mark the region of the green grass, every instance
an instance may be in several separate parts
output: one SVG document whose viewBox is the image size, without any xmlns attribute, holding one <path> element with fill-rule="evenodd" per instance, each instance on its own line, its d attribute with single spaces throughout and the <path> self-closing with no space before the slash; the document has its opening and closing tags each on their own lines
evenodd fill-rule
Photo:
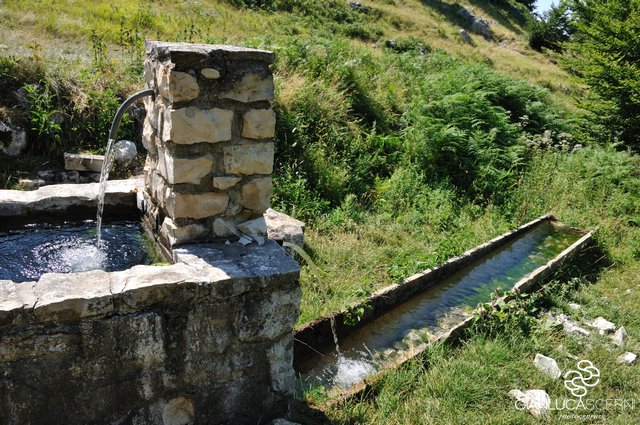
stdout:
<svg viewBox="0 0 640 425">
<path fill-rule="evenodd" d="M 576 319 L 591 320 L 600 315 L 626 328 L 631 338 L 624 349 L 610 346 L 605 338 L 596 334 L 585 340 L 565 336 L 563 332 L 546 326 L 541 315 L 530 332 L 509 324 L 500 328 L 500 332 L 487 334 L 485 330 L 473 331 L 461 347 L 433 347 L 423 355 L 397 370 L 387 372 L 364 399 L 349 401 L 326 411 L 326 421 L 338 423 L 443 423 L 539 423 L 537 419 L 516 409 L 508 394 L 511 389 L 546 389 L 553 400 L 570 397 L 560 380 L 554 381 L 537 371 L 532 363 L 535 353 L 541 353 L 556 358 L 563 371 L 576 367 L 574 356 L 590 360 L 601 369 L 602 381 L 589 396 L 593 398 L 637 399 L 640 389 L 640 377 L 635 366 L 617 365 L 615 360 L 623 351 L 640 351 L 640 321 L 637 306 L 640 299 L 640 266 L 638 244 L 640 233 L 636 223 L 640 201 L 638 157 L 604 148 L 588 148 L 571 154 L 559 152 L 538 153 L 510 195 L 511 202 L 499 208 L 486 209 L 480 218 L 455 216 L 462 223 L 473 223 L 477 226 L 466 231 L 429 228 L 444 239 L 449 235 L 465 238 L 463 244 L 473 245 L 473 235 L 498 233 L 512 221 L 520 223 L 548 211 L 554 211 L 562 221 L 584 228 L 599 226 L 598 242 L 608 256 L 607 266 L 595 278 L 581 275 L 558 276 L 540 307 L 564 312 Z M 386 243 L 376 247 L 373 236 L 363 230 L 369 225 L 373 228 L 384 228 L 379 222 L 353 226 L 352 232 L 322 237 L 313 234 L 309 245 L 333 247 L 327 254 L 326 261 L 336 265 L 336 272 L 343 276 L 358 276 L 365 264 L 384 264 Z M 632 423 L 638 411 L 600 410 L 578 412 L 603 415 L 598 423 Z M 410 258 L 415 261 L 423 252 L 439 253 L 438 247 L 426 248 L 421 240 L 401 239 L 400 246 L 415 253 Z M 567 423 L 558 412 L 552 412 L 549 423 Z M 581 303 L 582 309 L 576 313 L 566 306 L 569 302 Z M 400 249 L 396 246 L 387 251 L 392 258 Z M 582 264 L 582 270 L 593 270 L 593 266 Z M 333 288 L 342 287 L 336 282 L 327 284 Z M 436 223 L 438 218 L 431 215 L 429 222 Z M 595 423 L 587 419 L 573 423 Z M 342 297 L 349 295 L 346 285 Z"/>
<path fill-rule="evenodd" d="M 498 44 L 474 35 L 474 47 L 459 41 L 458 3 L 445 1 L 391 0 L 363 1 L 370 13 L 355 12 L 344 3 L 300 0 L 169 2 L 94 1 L 83 5 L 67 0 L 29 1 L 1 3 L 0 43 L 10 47 L 0 55 L 0 119 L 23 125 L 33 142 L 28 156 L 17 159 L 0 158 L 0 187 L 15 188 L 18 179 L 48 161 L 60 161 L 61 149 L 102 151 L 109 123 L 120 100 L 143 86 L 141 67 L 143 39 L 239 44 L 275 50 L 277 128 L 274 207 L 309 222 L 305 249 L 319 268 L 302 267 L 302 323 L 360 300 L 380 288 L 432 266 L 549 211 L 568 224 L 584 228 L 599 227 L 598 240 L 611 265 L 595 283 L 588 281 L 574 290 L 557 290 L 546 304 L 567 311 L 567 301 L 582 302 L 584 318 L 600 315 L 626 326 L 636 350 L 640 327 L 637 311 L 640 267 L 640 163 L 638 157 L 599 143 L 600 129 L 577 107 L 574 99 L 584 97 L 586 89 L 554 63 L 561 58 L 528 49 L 522 10 L 507 2 L 463 1 L 459 4 L 494 20 Z M 550 381 L 533 368 L 531 361 L 536 352 L 556 356 L 564 369 L 572 365 L 567 352 L 588 358 L 603 369 L 603 381 L 596 394 L 611 397 L 632 397 L 640 393 L 638 368 L 615 365 L 616 350 L 609 352 L 596 339 L 580 343 L 541 325 L 526 334 L 518 327 L 505 327 L 496 337 L 477 331 L 460 348 L 432 347 L 423 357 L 385 375 L 370 396 L 327 411 L 325 420 L 341 423 L 538 423 L 530 415 L 517 411 L 506 394 L 511 388 L 545 388 L 554 396 L 562 395 L 562 383 Z M 634 423 L 626 413 L 615 412 L 606 420 L 612 423 Z M 54 112 L 65 118 L 56 140 L 52 134 Z M 131 119 L 122 126 L 123 138 L 134 134 Z M 574 281 L 561 280 L 557 288 L 575 288 Z M 25 100 L 14 95 L 21 89 L 30 94 Z M 571 151 L 578 142 L 587 148 Z M 396 49 L 386 41 L 397 39 Z"/>
</svg>

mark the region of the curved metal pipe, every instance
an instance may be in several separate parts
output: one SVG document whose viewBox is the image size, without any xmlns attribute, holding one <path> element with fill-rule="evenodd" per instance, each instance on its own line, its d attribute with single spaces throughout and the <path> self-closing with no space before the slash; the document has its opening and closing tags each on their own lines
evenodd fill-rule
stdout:
<svg viewBox="0 0 640 425">
<path fill-rule="evenodd" d="M 151 96 L 155 97 L 155 89 L 146 89 L 132 95 L 123 102 L 117 110 L 112 123 L 109 134 L 109 140 L 116 140 L 117 133 L 123 116 L 126 112 L 129 107 L 135 102 L 140 99 L 147 96 Z"/>
</svg>

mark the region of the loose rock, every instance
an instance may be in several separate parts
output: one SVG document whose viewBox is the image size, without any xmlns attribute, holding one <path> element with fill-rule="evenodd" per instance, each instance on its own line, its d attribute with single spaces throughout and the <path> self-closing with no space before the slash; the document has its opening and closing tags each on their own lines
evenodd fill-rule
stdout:
<svg viewBox="0 0 640 425">
<path fill-rule="evenodd" d="M 115 144 L 114 149 L 114 157 L 117 162 L 125 163 L 129 163 L 135 160 L 137 153 L 137 149 L 136 145 L 132 141 L 124 140 L 120 140 Z"/>
<path fill-rule="evenodd" d="M 617 358 L 617 363 L 620 364 L 631 364 L 635 362 L 637 358 L 637 354 L 630 352 L 625 352 Z"/>
<path fill-rule="evenodd" d="M 563 374 L 557 364 L 556 360 L 539 353 L 535 355 L 534 365 L 540 370 L 552 378 L 557 379 Z"/>
<path fill-rule="evenodd" d="M 253 237 L 253 238 L 266 235 L 267 233 L 267 225 L 264 217 L 259 217 L 254 219 L 246 221 L 237 225 L 238 230 L 239 230 L 246 235 Z"/>
<path fill-rule="evenodd" d="M 590 336 L 591 332 L 579 326 L 565 315 L 562 313 L 556 316 L 551 315 L 550 319 L 551 321 L 562 325 L 564 330 L 566 333 L 581 336 Z"/>
<path fill-rule="evenodd" d="M 14 157 L 20 155 L 27 145 L 26 132 L 20 128 L 11 128 L 0 121 L 0 151 L 10 156 Z"/>
<path fill-rule="evenodd" d="M 628 338 L 628 335 L 624 326 L 621 326 L 611 337 L 613 344 L 620 347 L 624 346 Z"/>
<path fill-rule="evenodd" d="M 590 326 L 598 330 L 601 335 L 615 331 L 616 327 L 615 324 L 607 320 L 602 317 L 598 317 L 590 323 L 586 323 Z"/>
<path fill-rule="evenodd" d="M 304 237 L 305 223 L 270 208 L 263 214 L 267 224 L 269 238 L 275 240 L 280 240 L 294 244 L 302 247 L 304 244 Z"/>
<path fill-rule="evenodd" d="M 551 403 L 549 395 L 543 390 L 534 389 L 523 392 L 514 388 L 514 390 L 509 391 L 509 395 L 517 400 L 520 403 L 516 403 L 516 407 L 522 410 L 525 409 L 527 410 L 536 417 L 546 417 L 549 408 Z"/>
<path fill-rule="evenodd" d="M 459 34 L 463 41 L 468 44 L 473 44 L 473 41 L 471 37 L 465 29 L 460 29 L 459 32 Z"/>
<path fill-rule="evenodd" d="M 482 18 L 475 18 L 472 23 L 471 27 L 472 31 L 478 34 L 483 36 L 488 39 L 493 39 L 493 33 L 491 29 L 488 21 Z"/>
</svg>

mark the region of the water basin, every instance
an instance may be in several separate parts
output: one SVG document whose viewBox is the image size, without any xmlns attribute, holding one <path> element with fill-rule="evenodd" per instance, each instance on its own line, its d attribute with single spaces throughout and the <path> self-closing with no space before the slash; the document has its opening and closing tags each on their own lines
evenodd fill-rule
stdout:
<svg viewBox="0 0 640 425">
<path fill-rule="evenodd" d="M 65 222 L 45 224 L 27 224 L 7 230 L 0 230 L 0 280 L 11 280 L 15 282 L 36 281 L 45 273 L 61 273 L 78 272 L 99 269 L 107 271 L 120 271 L 139 264 L 149 264 L 155 260 L 140 222 L 123 220 L 106 223 L 102 231 L 102 250 L 96 249 L 96 223 L 94 219 L 77 222 Z"/>
</svg>

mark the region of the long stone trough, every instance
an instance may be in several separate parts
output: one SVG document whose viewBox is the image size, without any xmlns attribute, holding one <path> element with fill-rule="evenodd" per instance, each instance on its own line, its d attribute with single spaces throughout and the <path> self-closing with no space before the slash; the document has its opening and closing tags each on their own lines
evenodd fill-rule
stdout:
<svg viewBox="0 0 640 425">
<path fill-rule="evenodd" d="M 369 325 L 375 326 L 375 321 L 417 296 L 468 266 L 500 249 L 545 222 L 552 223 L 556 226 L 566 226 L 558 222 L 553 215 L 549 214 L 527 223 L 512 231 L 497 237 L 435 267 L 416 274 L 398 283 L 382 289 L 363 302 L 354 304 L 347 309 L 319 318 L 296 329 L 294 337 L 294 367 L 298 370 L 304 369 L 325 353 L 333 352 L 335 345 L 331 322 L 334 321 L 335 333 L 339 342 L 348 340 L 351 335 L 356 334 Z M 360 393 L 380 376 L 379 372 L 397 367 L 425 350 L 429 343 L 455 341 L 472 322 L 474 317 L 469 317 L 451 325 L 448 329 L 429 341 L 423 342 L 408 348 L 386 363 L 373 374 L 346 388 L 333 387 L 330 393 L 335 401 Z M 516 292 L 527 292 L 541 284 L 562 266 L 587 248 L 593 241 L 595 230 L 587 232 L 580 231 L 581 236 L 573 243 L 549 261 L 518 280 L 510 290 Z M 354 324 L 350 311 L 360 310 L 364 310 L 362 317 Z M 506 297 L 493 301 L 498 303 Z"/>
</svg>

